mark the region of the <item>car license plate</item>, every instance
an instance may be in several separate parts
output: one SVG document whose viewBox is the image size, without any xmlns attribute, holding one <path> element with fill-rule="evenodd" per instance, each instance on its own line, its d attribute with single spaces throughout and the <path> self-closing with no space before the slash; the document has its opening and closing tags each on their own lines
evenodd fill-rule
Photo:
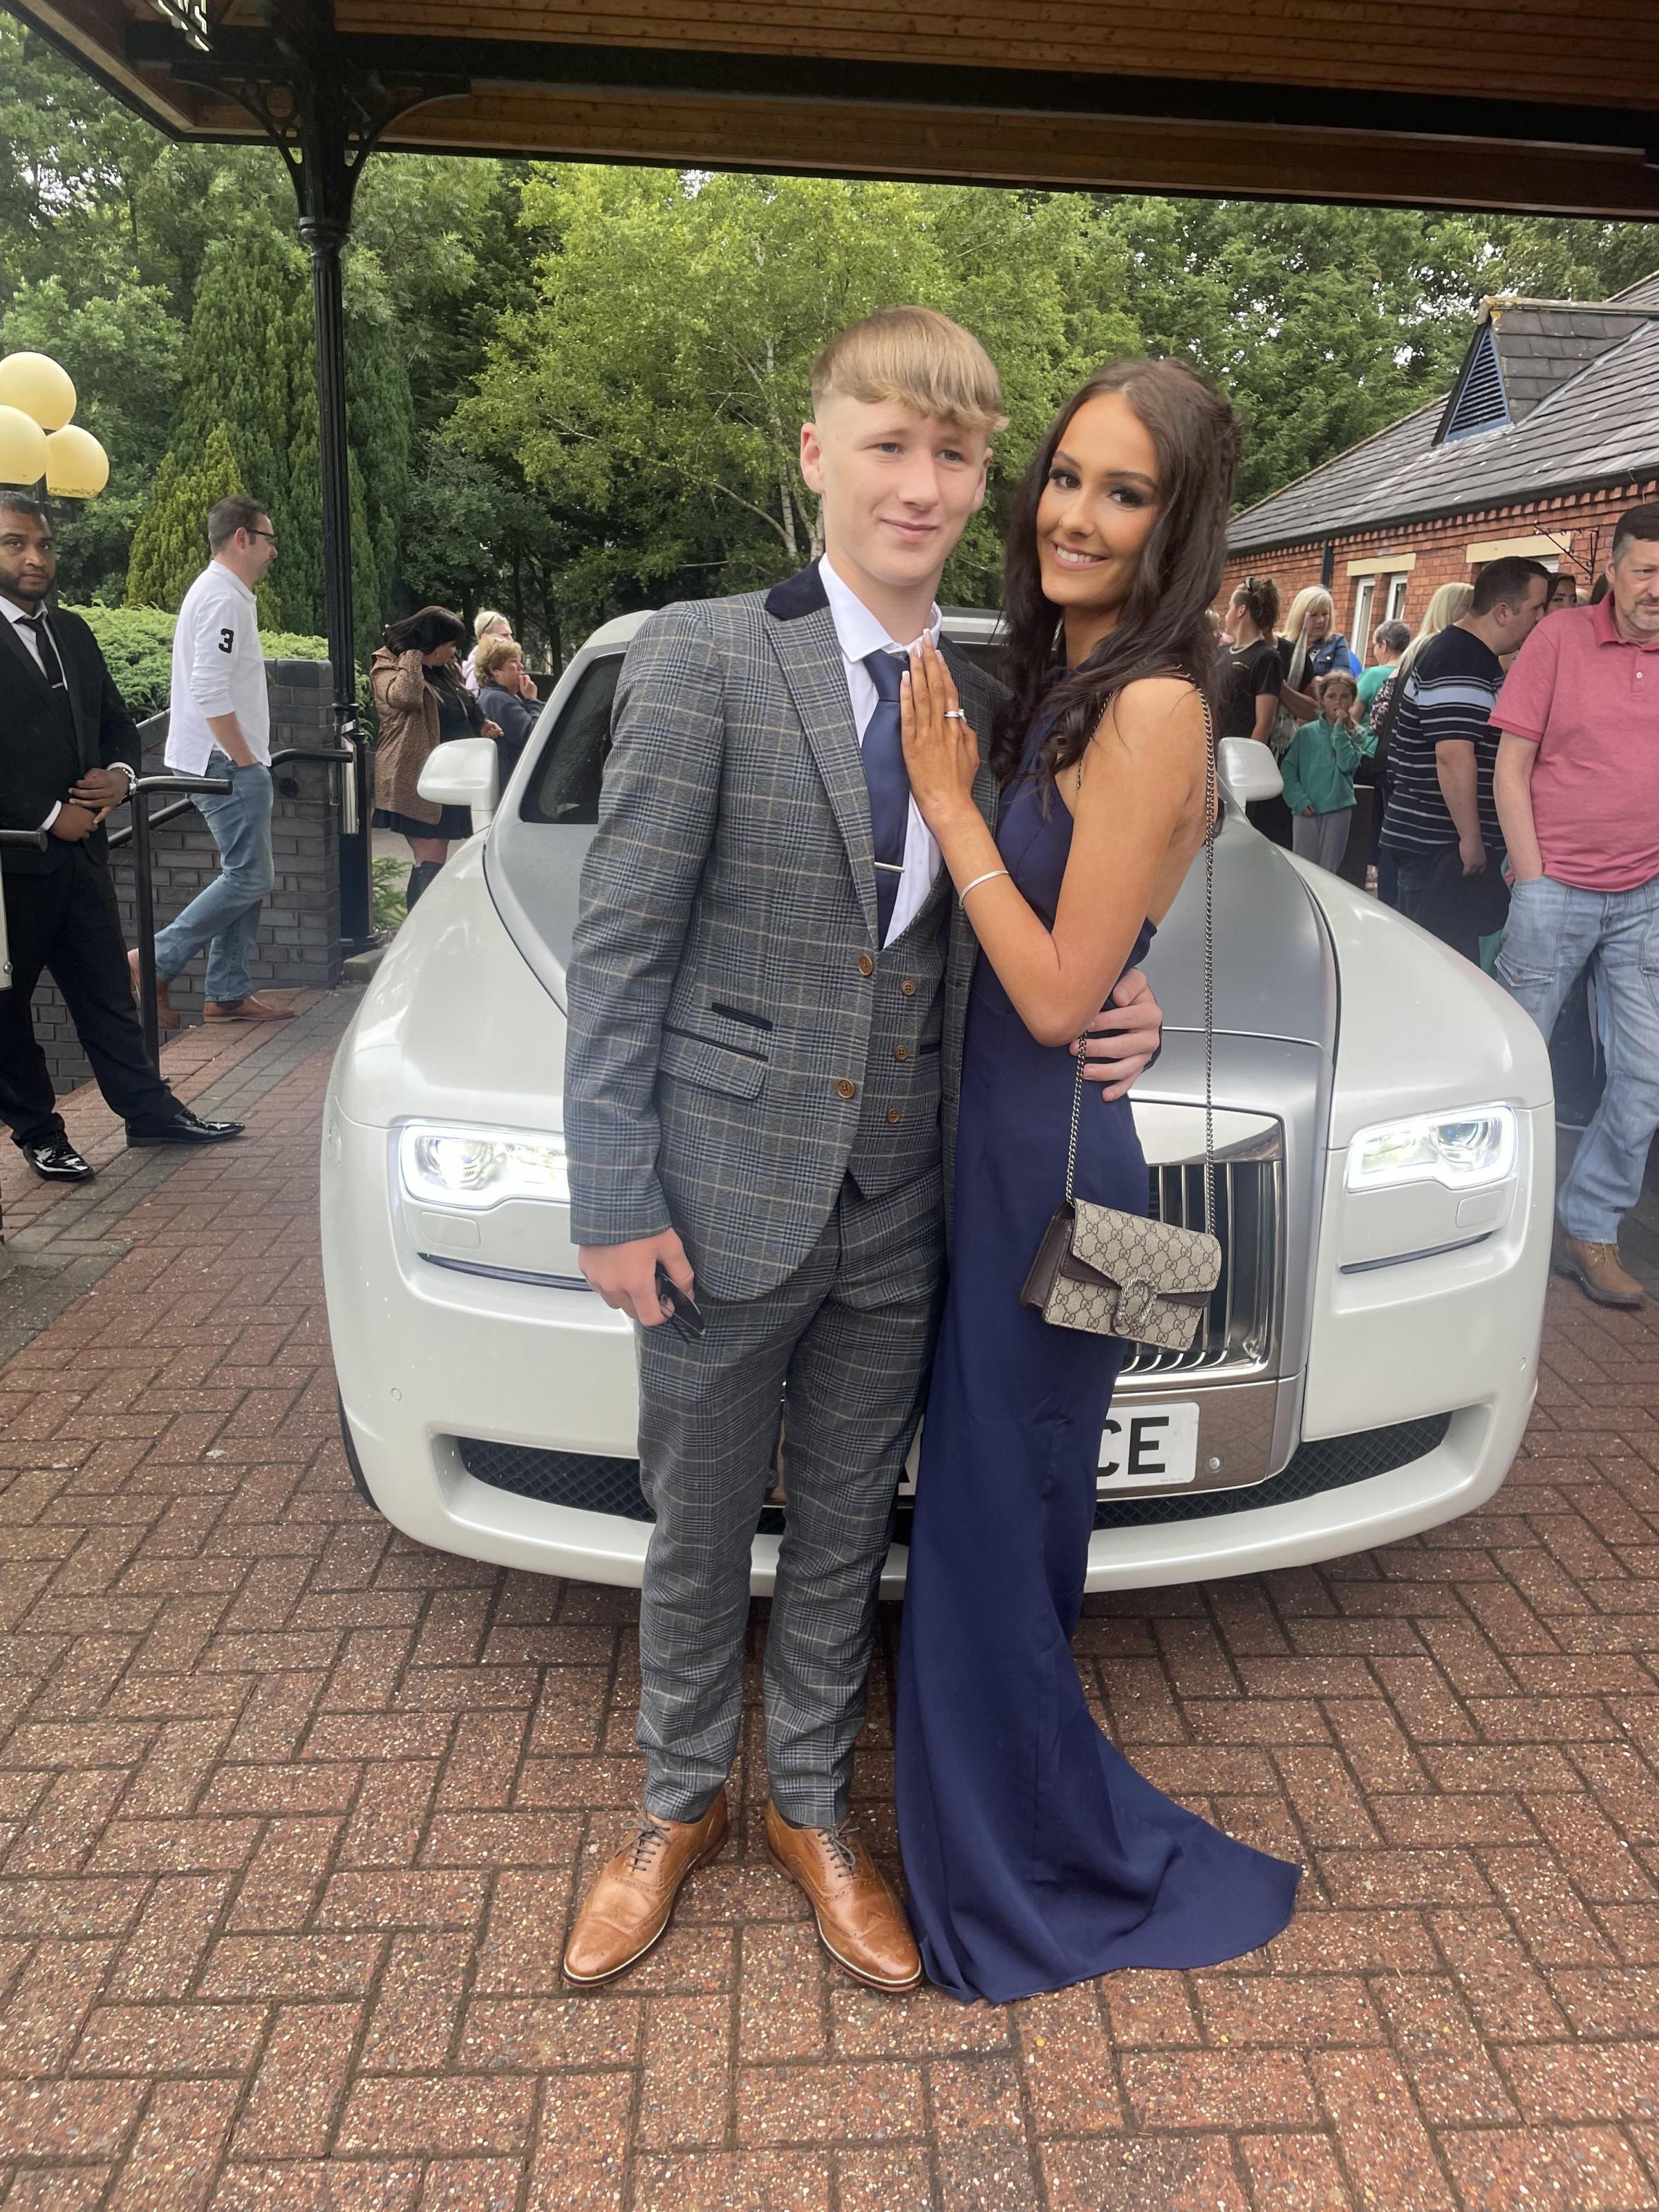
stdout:
<svg viewBox="0 0 1659 2212">
<path fill-rule="evenodd" d="M 1102 1436 L 1097 1488 L 1103 1493 L 1134 1490 L 1176 1488 L 1194 1483 L 1197 1475 L 1200 1414 L 1198 1403 L 1189 1401 L 1157 1404 L 1128 1403 L 1109 1417 Z"/>
</svg>

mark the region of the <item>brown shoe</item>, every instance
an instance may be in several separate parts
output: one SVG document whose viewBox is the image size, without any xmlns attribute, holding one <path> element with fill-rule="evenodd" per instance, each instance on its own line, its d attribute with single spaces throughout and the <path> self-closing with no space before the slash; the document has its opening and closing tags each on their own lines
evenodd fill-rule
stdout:
<svg viewBox="0 0 1659 2212">
<path fill-rule="evenodd" d="M 900 1991 L 916 1986 L 922 1976 L 921 1960 L 903 1912 L 890 1885 L 872 1860 L 866 1844 L 848 1822 L 830 1829 L 793 1827 L 769 1802 L 765 1814 L 768 1848 L 777 1864 L 805 1893 L 813 1910 L 820 1941 L 836 1962 L 856 1980 L 882 1990 Z"/>
<path fill-rule="evenodd" d="M 718 1854 L 727 1837 L 726 1799 L 723 1790 L 697 1822 L 681 1823 L 645 1816 L 630 1841 L 605 1865 L 574 1918 L 565 1951 L 562 1969 L 566 1980 L 580 1986 L 601 1983 L 618 1975 L 647 1953 L 666 1930 L 682 1883 L 693 1870 Z"/>
<path fill-rule="evenodd" d="M 204 1001 L 204 1018 L 206 1022 L 255 1021 L 264 1022 L 279 1021 L 295 1018 L 296 1010 L 254 995 L 251 995 L 239 1000 L 225 1002 Z"/>
<path fill-rule="evenodd" d="M 1644 1307 L 1648 1297 L 1642 1285 L 1622 1266 L 1617 1243 L 1581 1240 L 1559 1231 L 1552 1257 L 1553 1271 L 1577 1280 L 1591 1301 L 1606 1306 L 1632 1310 Z"/>
<path fill-rule="evenodd" d="M 155 1003 L 159 1025 L 163 1028 L 175 1028 L 180 1025 L 181 1017 L 171 1006 L 167 982 L 158 975 L 155 983 Z M 134 998 L 141 1000 L 141 981 L 138 951 L 135 949 L 128 953 L 128 963 Z"/>
</svg>

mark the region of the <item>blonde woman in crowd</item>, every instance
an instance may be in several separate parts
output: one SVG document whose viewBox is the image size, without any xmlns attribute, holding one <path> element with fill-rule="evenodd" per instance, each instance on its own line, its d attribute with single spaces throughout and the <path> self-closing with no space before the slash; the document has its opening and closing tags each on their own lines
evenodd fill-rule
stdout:
<svg viewBox="0 0 1659 2212">
<path fill-rule="evenodd" d="M 498 611 L 485 608 L 479 610 L 473 621 L 474 644 L 462 667 L 461 679 L 466 690 L 476 696 L 480 687 L 477 665 L 479 649 L 486 640 L 495 637 L 511 639 L 512 629 L 508 618 Z"/>
<path fill-rule="evenodd" d="M 1344 635 L 1336 630 L 1334 603 L 1330 592 L 1322 586 L 1305 586 L 1292 600 L 1284 630 L 1277 640 L 1283 678 L 1281 702 L 1298 724 L 1317 718 L 1319 709 L 1313 688 L 1315 679 L 1334 672 L 1359 675 L 1360 665 Z"/>
</svg>

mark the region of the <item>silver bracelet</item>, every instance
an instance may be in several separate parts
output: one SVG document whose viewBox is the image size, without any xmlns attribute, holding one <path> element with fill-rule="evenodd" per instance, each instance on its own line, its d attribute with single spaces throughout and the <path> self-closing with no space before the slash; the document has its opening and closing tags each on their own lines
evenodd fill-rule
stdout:
<svg viewBox="0 0 1659 2212">
<path fill-rule="evenodd" d="M 1009 876 L 1009 871 L 1005 868 L 999 868 L 986 872 L 976 878 L 963 889 L 958 896 L 963 901 L 972 890 L 986 882 L 998 878 Z"/>
</svg>

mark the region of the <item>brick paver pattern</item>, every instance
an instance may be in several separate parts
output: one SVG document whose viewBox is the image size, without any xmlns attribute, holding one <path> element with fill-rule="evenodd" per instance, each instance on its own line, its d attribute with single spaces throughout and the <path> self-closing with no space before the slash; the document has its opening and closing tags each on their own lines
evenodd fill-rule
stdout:
<svg viewBox="0 0 1659 2212">
<path fill-rule="evenodd" d="M 121 1222 L 131 1249 L 0 1373 L 0 2171 L 11 2212 L 1629 2212 L 1659 2203 L 1659 1327 L 1553 1290 L 1542 1397 L 1522 1460 L 1488 1507 L 1414 1540 L 1313 1570 L 1090 1601 L 1077 1650 L 1104 1722 L 1152 1778 L 1241 1836 L 1306 1863 L 1302 1910 L 1272 1951 L 1193 1975 L 1130 1973 L 1003 2009 L 863 1993 L 828 1968 L 758 1832 L 764 1785 L 751 1705 L 732 1844 L 689 1890 L 675 1927 L 645 1967 L 607 1991 L 566 1994 L 556 1967 L 568 1910 L 637 1802 L 633 1594 L 523 1576 L 432 1553 L 397 1535 L 352 1492 L 339 1447 L 316 1249 L 314 1160 L 325 1049 L 263 1099 L 242 1146 L 187 1160 Z M 890 1608 L 859 1771 L 859 1814 L 890 1863 Z"/>
</svg>

